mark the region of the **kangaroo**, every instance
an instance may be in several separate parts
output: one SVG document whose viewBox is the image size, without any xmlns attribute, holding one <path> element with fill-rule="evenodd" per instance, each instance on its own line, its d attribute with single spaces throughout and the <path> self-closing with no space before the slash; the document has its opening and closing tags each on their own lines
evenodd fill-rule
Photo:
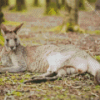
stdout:
<svg viewBox="0 0 100 100">
<path fill-rule="evenodd" d="M 5 44 L 2 50 L 1 55 L 1 59 L 2 65 L 5 67 L 0 69 L 0 73 L 3 73 L 7 71 L 12 73 L 28 71 L 35 72 L 39 72 L 44 73 L 44 74 L 34 77 L 30 80 L 25 82 L 25 83 L 30 82 L 35 82 L 44 80 L 45 81 L 50 80 L 54 80 L 58 78 L 60 78 L 64 76 L 77 73 L 80 74 L 87 72 L 93 75 L 95 80 L 96 80 L 96 83 L 100 84 L 100 65 L 98 61 L 97 61 L 89 55 L 89 54 L 73 45 L 55 46 L 57 45 L 47 45 L 29 46 L 25 46 L 27 47 L 22 46 L 18 37 L 18 31 L 22 26 L 24 24 L 21 24 L 13 29 L 8 29 L 8 27 L 2 24 L 1 26 L 1 30 L 4 38 L 5 40 Z"/>
</svg>

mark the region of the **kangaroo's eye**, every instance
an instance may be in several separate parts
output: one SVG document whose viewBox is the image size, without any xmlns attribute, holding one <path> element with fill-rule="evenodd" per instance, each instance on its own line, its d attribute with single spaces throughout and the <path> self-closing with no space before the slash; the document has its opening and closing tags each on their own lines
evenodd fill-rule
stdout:
<svg viewBox="0 0 100 100">
<path fill-rule="evenodd" d="M 6 39 L 7 42 L 9 42 L 9 39 Z"/>
<path fill-rule="evenodd" d="M 17 38 L 16 38 L 13 40 L 17 41 Z"/>
</svg>

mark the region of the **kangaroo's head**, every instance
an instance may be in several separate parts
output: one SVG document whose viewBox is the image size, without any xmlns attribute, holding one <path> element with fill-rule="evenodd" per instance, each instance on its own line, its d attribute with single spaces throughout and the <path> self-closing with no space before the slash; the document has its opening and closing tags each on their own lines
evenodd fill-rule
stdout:
<svg viewBox="0 0 100 100">
<path fill-rule="evenodd" d="M 18 30 L 20 29 L 23 24 L 21 24 L 13 29 L 12 30 L 8 29 L 5 25 L 1 24 L 0 28 L 1 26 L 1 31 L 4 37 L 5 41 L 5 46 L 7 51 L 12 51 L 17 50 L 15 49 L 19 46 L 20 42 L 19 39 L 17 35 Z"/>
</svg>

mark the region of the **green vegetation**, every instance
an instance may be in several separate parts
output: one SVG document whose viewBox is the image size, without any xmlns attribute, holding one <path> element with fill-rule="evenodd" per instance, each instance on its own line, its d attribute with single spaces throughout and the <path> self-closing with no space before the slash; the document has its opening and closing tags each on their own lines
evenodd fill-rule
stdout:
<svg viewBox="0 0 100 100">
<path fill-rule="evenodd" d="M 79 9 L 82 10 L 86 10 L 86 6 L 85 1 L 87 0 L 79 0 Z"/>
<path fill-rule="evenodd" d="M 100 56 L 95 56 L 95 60 L 96 58 L 99 62 L 100 60 Z"/>
<path fill-rule="evenodd" d="M 91 3 L 95 3 L 97 1 L 95 0 L 87 0 Z"/>
<path fill-rule="evenodd" d="M 21 24 L 20 22 L 16 22 L 10 21 L 6 21 L 4 22 L 3 23 L 3 24 L 8 25 L 17 26 Z"/>
<path fill-rule="evenodd" d="M 100 30 L 96 30 L 92 31 L 90 30 L 86 30 L 86 33 L 89 34 L 93 34 L 100 35 Z"/>
<path fill-rule="evenodd" d="M 92 97 L 94 100 L 96 96 L 97 95 L 93 95 L 96 94 L 98 91 L 99 93 L 100 86 L 96 85 L 98 86 L 93 85 L 93 81 L 88 78 L 86 78 L 87 76 L 91 78 L 92 80 L 94 78 L 88 74 L 89 75 L 85 74 L 87 75 L 71 76 L 71 75 L 67 77 L 62 80 L 58 80 L 50 82 L 36 83 L 23 84 L 22 81 L 22 80 L 25 81 L 29 79 L 33 76 L 34 76 L 34 73 L 30 73 L 26 72 L 23 73 L 17 73 L 13 74 L 9 73 L 6 73 L 6 77 L 5 78 L 5 74 L 2 74 L 1 78 L 0 79 L 0 86 L 4 86 L 6 85 L 7 87 L 11 87 L 12 85 L 12 89 L 10 89 L 8 88 L 7 92 L 5 94 L 8 96 L 12 96 L 17 99 L 25 100 L 29 100 L 30 98 L 34 100 L 34 99 L 38 100 L 36 99 L 47 100 L 56 100 L 60 99 L 67 100 L 65 99 L 70 100 L 70 99 L 74 100 L 78 100 L 77 99 L 81 100 L 82 99 L 86 99 Z M 2 98 L 2 100 L 3 100 L 3 98 L 0 94 L 0 98 Z M 80 79 L 83 77 L 85 77 L 84 79 Z M 4 91 L 5 91 L 5 89 L 1 90 Z M 73 80 L 72 78 L 73 76 Z M 84 80 L 85 78 L 85 82 Z M 14 89 L 13 87 L 14 85 Z M 93 92 L 94 94 L 92 94 Z"/>
<path fill-rule="evenodd" d="M 57 33 L 61 32 L 59 33 L 65 33 L 71 31 L 69 32 L 74 32 L 85 33 L 85 29 L 84 31 L 82 28 L 81 29 L 79 25 L 76 25 L 68 23 L 66 25 L 64 24 L 53 28 L 49 31 L 59 32 Z"/>
<path fill-rule="evenodd" d="M 4 43 L 4 39 L 2 35 L 0 35 L 0 45 L 2 45 L 3 47 Z"/>
<path fill-rule="evenodd" d="M 59 14 L 58 11 L 58 9 L 56 3 L 52 2 L 51 1 L 49 5 L 46 9 L 46 10 L 45 14 L 50 15 L 54 15 Z"/>
</svg>

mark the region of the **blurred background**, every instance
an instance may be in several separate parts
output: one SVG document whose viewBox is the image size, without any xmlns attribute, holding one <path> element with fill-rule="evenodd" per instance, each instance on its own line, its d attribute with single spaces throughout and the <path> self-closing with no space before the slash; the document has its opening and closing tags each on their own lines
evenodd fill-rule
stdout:
<svg viewBox="0 0 100 100">
<path fill-rule="evenodd" d="M 22 23 L 25 23 L 19 32 L 19 36 L 23 45 L 35 45 L 50 44 L 61 45 L 72 44 L 76 45 L 85 50 L 92 51 L 90 52 L 99 51 L 99 45 L 100 23 L 100 0 L 0 0 L 0 24 L 2 23 L 9 26 L 10 27 L 14 27 Z M 0 37 L 0 44 L 3 45 L 4 45 L 4 40 L 1 34 Z"/>
</svg>

